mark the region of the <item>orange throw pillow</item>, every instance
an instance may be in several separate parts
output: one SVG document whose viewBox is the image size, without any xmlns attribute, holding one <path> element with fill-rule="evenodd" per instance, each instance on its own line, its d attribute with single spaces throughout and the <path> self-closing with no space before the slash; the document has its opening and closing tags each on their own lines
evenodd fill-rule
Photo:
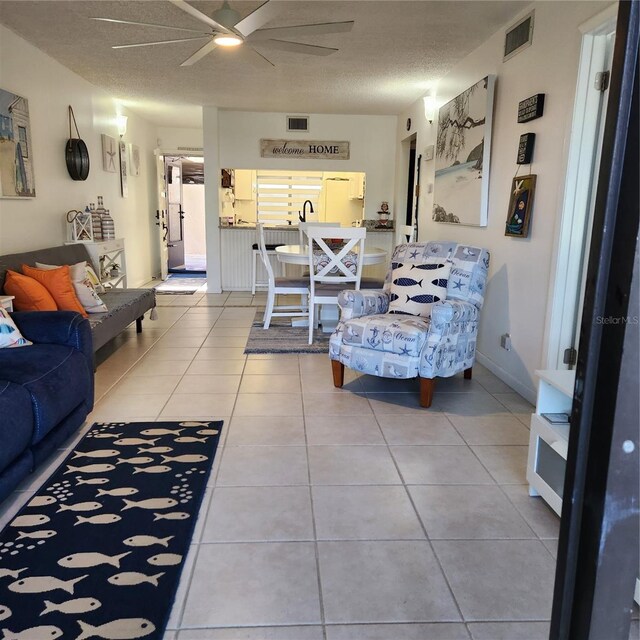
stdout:
<svg viewBox="0 0 640 640">
<path fill-rule="evenodd" d="M 4 292 L 8 295 L 14 296 L 13 306 L 16 311 L 53 311 L 58 310 L 56 303 L 46 288 L 40 283 L 34 279 L 13 271 L 7 269 L 4 287 Z"/>
<path fill-rule="evenodd" d="M 65 265 L 55 269 L 47 270 L 36 269 L 27 265 L 22 265 L 22 270 L 25 275 L 30 277 L 37 281 L 44 286 L 51 295 L 59 310 L 75 311 L 82 314 L 84 317 L 88 317 L 88 315 L 78 299 L 70 277 L 70 271 L 69 266 Z"/>
</svg>

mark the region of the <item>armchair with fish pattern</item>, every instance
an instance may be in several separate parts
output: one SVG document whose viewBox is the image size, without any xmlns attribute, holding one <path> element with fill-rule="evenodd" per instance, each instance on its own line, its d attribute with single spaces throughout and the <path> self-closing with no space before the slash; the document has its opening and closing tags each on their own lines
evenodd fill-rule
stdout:
<svg viewBox="0 0 640 640">
<path fill-rule="evenodd" d="M 449 377 L 463 371 L 465 378 L 470 379 L 474 361 L 480 311 L 483 304 L 490 258 L 489 252 L 485 249 L 449 242 L 399 244 L 395 249 L 383 288 L 379 290 L 342 291 L 338 298 L 341 314 L 340 321 L 330 339 L 329 353 L 332 364 L 334 385 L 342 388 L 345 366 L 366 374 L 392 378 L 420 378 L 420 404 L 424 407 L 431 407 L 436 377 Z M 447 299 L 433 304 L 430 318 L 388 313 L 393 269 L 399 264 L 422 264 L 435 257 L 451 262 L 451 270 L 447 286 Z"/>
</svg>

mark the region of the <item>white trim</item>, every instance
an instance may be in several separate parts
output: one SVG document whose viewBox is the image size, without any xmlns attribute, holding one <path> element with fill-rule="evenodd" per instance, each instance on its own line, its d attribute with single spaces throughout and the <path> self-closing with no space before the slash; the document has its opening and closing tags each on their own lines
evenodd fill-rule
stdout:
<svg viewBox="0 0 640 640">
<path fill-rule="evenodd" d="M 616 4 L 584 23 L 580 28 L 583 33 L 575 96 L 563 199 L 556 250 L 556 262 L 548 302 L 549 311 L 545 331 L 545 353 L 542 366 L 548 369 L 559 369 L 566 368 L 560 356 L 561 347 L 572 344 L 575 325 L 574 310 L 577 306 L 580 295 L 580 285 L 576 286 L 583 262 L 582 243 L 586 226 L 589 222 L 587 210 L 591 199 L 593 168 L 598 152 L 598 125 L 602 101 L 601 95 L 593 91 L 594 72 L 603 70 L 607 48 L 607 37 L 615 28 Z"/>
<path fill-rule="evenodd" d="M 602 11 L 586 21 L 579 26 L 579 31 L 584 34 L 589 34 L 594 36 L 599 35 L 603 35 L 615 30 L 618 11 L 618 2 L 616 2 L 611 5 Z"/>
<path fill-rule="evenodd" d="M 491 371 L 495 375 L 532 404 L 536 404 L 536 388 L 532 389 L 524 385 L 510 373 L 498 365 L 480 352 L 476 350 L 475 360 Z"/>
</svg>

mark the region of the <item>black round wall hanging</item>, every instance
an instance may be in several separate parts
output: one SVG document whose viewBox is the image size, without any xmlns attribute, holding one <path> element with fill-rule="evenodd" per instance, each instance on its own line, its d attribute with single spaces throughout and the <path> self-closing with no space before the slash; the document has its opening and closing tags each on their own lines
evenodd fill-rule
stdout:
<svg viewBox="0 0 640 640">
<path fill-rule="evenodd" d="M 89 154 L 86 144 L 80 137 L 74 114 L 71 106 L 69 106 L 69 138 L 65 146 L 65 157 L 67 169 L 71 178 L 77 181 L 82 181 L 86 180 L 89 174 L 90 166 Z M 72 138 L 71 126 L 72 120 L 76 130 L 77 138 Z"/>
</svg>

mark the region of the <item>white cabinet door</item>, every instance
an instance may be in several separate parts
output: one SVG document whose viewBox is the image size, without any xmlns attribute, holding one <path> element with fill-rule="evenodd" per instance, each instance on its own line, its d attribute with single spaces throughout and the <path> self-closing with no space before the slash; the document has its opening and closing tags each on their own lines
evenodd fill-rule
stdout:
<svg viewBox="0 0 640 640">
<path fill-rule="evenodd" d="M 248 200 L 250 201 L 255 199 L 255 171 L 249 170 L 235 170 L 234 175 L 234 194 L 236 200 Z"/>
</svg>

